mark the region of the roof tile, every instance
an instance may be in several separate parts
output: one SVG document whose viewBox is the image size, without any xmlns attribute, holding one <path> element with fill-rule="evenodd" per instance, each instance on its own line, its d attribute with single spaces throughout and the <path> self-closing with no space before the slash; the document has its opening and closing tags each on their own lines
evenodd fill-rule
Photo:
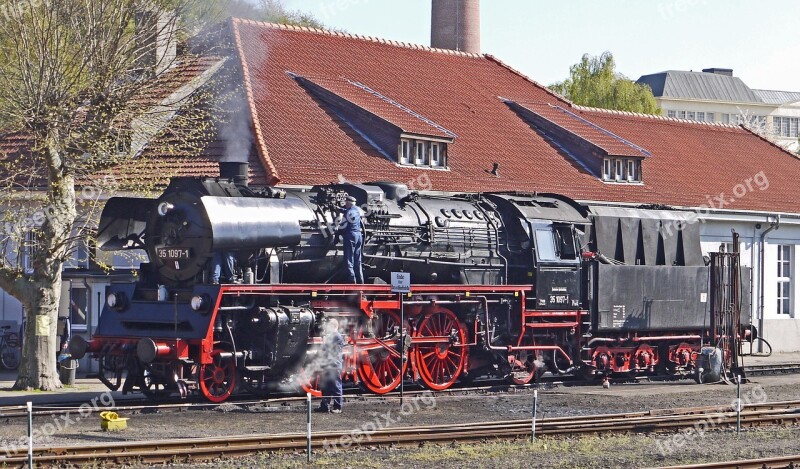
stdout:
<svg viewBox="0 0 800 469">
<path fill-rule="evenodd" d="M 672 119 L 576 107 L 493 57 L 443 51 L 374 39 L 317 30 L 304 30 L 235 19 L 232 23 L 250 97 L 254 124 L 268 178 L 273 176 L 282 183 L 308 185 L 334 181 L 340 176 L 355 182 L 388 179 L 419 185 L 429 181 L 432 189 L 455 191 L 516 190 L 558 192 L 578 199 L 619 202 L 660 203 L 681 206 L 706 205 L 724 193 L 727 209 L 797 212 L 794 201 L 800 199 L 800 186 L 794 182 L 800 170 L 800 160 L 742 128 L 683 122 Z M 365 142 L 285 72 L 314 77 L 342 77 L 365 84 L 459 135 L 448 147 L 448 170 L 423 170 L 394 164 Z M 605 183 L 582 168 L 529 127 L 502 99 L 559 106 L 581 118 L 649 151 L 653 155 L 643 163 L 643 184 Z M 499 178 L 488 173 L 494 162 L 499 163 Z M 755 184 L 756 179 L 769 182 L 768 188 Z M 617 145 L 619 141 L 604 141 L 603 145 Z"/>
</svg>

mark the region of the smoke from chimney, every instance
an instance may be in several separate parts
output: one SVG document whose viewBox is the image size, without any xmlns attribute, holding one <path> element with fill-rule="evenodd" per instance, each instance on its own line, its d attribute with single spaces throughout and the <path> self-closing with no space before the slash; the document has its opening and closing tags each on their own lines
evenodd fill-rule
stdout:
<svg viewBox="0 0 800 469">
<path fill-rule="evenodd" d="M 432 17 L 431 46 L 435 48 L 447 49 L 473 53 L 480 53 L 480 0 L 432 0 Z"/>
<path fill-rule="evenodd" d="M 224 154 L 221 161 L 232 162 L 247 162 L 253 145 L 253 126 L 249 106 L 243 90 L 233 87 L 231 91 L 222 94 L 227 98 L 221 105 L 223 116 L 218 128 L 218 138 L 224 142 Z"/>
</svg>

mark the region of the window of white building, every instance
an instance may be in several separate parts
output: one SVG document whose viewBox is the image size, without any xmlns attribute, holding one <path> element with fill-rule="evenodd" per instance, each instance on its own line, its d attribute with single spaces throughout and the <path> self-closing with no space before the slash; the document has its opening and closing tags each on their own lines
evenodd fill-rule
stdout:
<svg viewBox="0 0 800 469">
<path fill-rule="evenodd" d="M 703 122 L 715 122 L 715 115 L 713 112 L 697 111 L 685 111 L 667 110 L 667 117 L 674 118 L 698 121 Z M 720 114 L 726 119 L 727 119 L 727 114 Z"/>
<path fill-rule="evenodd" d="M 798 128 L 800 125 L 800 118 L 787 117 L 773 116 L 773 132 L 776 136 L 797 138 L 799 136 L 798 132 Z"/>
<path fill-rule="evenodd" d="M 792 313 L 792 255 L 793 246 L 789 245 L 778 245 L 777 270 L 777 313 L 780 315 L 791 315 Z"/>
<path fill-rule="evenodd" d="M 69 306 L 71 324 L 74 326 L 86 326 L 87 322 L 87 312 L 89 301 L 89 289 L 82 287 L 70 288 L 70 308 Z"/>
</svg>

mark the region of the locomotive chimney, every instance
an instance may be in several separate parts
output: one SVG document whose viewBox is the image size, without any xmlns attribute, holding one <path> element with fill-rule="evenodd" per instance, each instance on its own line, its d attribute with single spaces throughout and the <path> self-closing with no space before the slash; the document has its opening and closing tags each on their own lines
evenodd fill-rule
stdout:
<svg viewBox="0 0 800 469">
<path fill-rule="evenodd" d="M 248 176 L 248 162 L 219 162 L 220 170 L 220 177 L 226 179 L 232 179 L 236 185 L 248 186 L 249 177 Z"/>
<path fill-rule="evenodd" d="M 431 46 L 435 48 L 448 49 L 480 54 L 480 0 L 432 0 Z"/>
</svg>

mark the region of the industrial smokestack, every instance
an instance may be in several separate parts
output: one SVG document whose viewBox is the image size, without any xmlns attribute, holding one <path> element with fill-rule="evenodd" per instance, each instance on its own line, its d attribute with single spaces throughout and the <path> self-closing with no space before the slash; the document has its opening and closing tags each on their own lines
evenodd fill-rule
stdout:
<svg viewBox="0 0 800 469">
<path fill-rule="evenodd" d="M 432 0 L 432 17 L 431 46 L 435 48 L 448 49 L 472 53 L 480 53 L 480 0 Z"/>
</svg>

